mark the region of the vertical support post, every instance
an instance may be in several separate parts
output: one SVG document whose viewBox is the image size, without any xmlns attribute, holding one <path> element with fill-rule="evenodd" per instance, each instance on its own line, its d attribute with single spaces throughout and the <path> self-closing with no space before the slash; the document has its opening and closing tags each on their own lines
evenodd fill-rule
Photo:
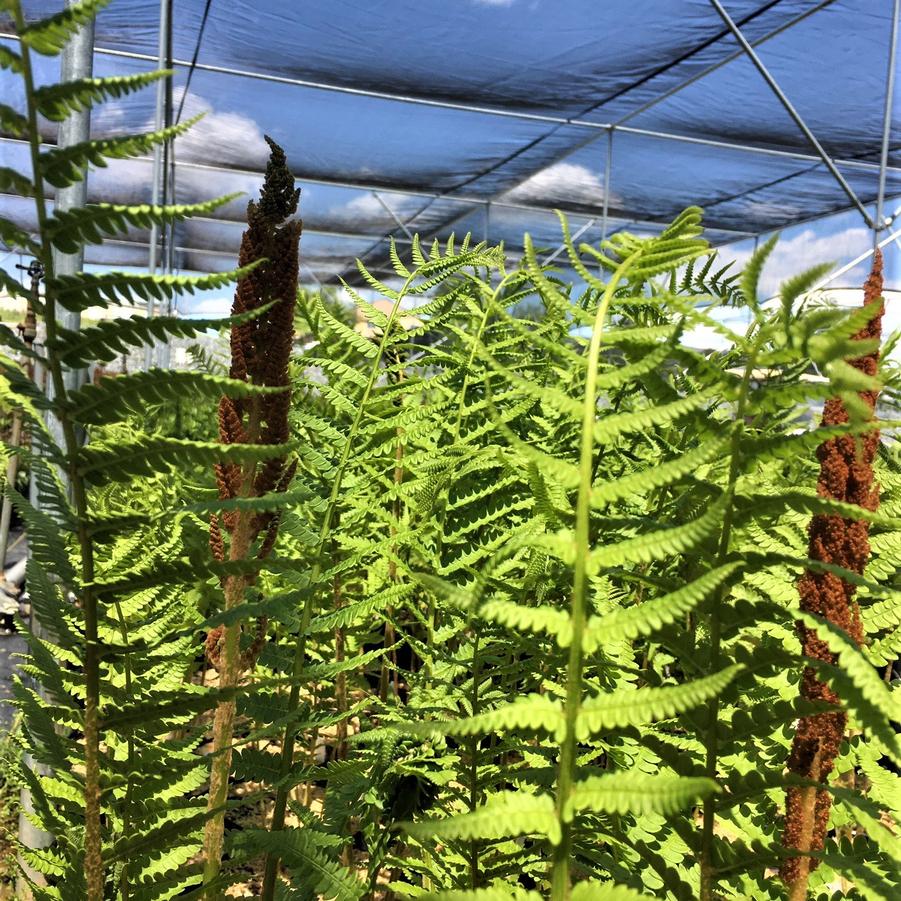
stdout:
<svg viewBox="0 0 901 901">
<path fill-rule="evenodd" d="M 484 240 L 487 246 L 489 242 L 490 230 L 490 218 L 491 204 L 489 200 L 484 206 Z"/>
<path fill-rule="evenodd" d="M 884 216 L 884 202 L 893 107 L 894 86 L 896 74 L 898 33 L 901 14 L 901 0 L 894 0 L 890 38 L 882 137 L 876 209 L 873 240 L 875 248 L 879 232 L 888 226 Z"/>
<path fill-rule="evenodd" d="M 602 233 L 601 242 L 605 241 L 607 237 L 608 226 L 609 201 L 613 151 L 613 142 L 615 127 L 611 127 L 607 133 L 607 149 L 605 163 L 603 190 L 602 223 Z"/>
<path fill-rule="evenodd" d="M 163 147 L 163 204 L 175 203 L 175 157 L 174 142 L 170 140 Z M 175 238 L 176 222 L 164 227 L 163 248 L 163 273 L 172 274 L 175 268 Z M 169 70 L 173 70 L 173 0 L 166 0 L 166 17 L 165 58 L 164 67 Z M 164 111 L 163 126 L 167 128 L 173 125 L 173 86 L 171 77 L 164 80 Z M 162 339 L 157 346 L 157 365 L 165 370 L 171 367 L 171 346 L 170 339 Z M 175 302 L 173 298 L 167 298 L 164 303 L 165 316 L 172 316 Z"/>
<path fill-rule="evenodd" d="M 170 0 L 160 0 L 158 55 L 158 67 L 163 70 L 171 54 Z M 151 203 L 156 206 L 164 202 L 163 193 L 165 173 L 163 154 L 163 147 L 157 143 L 153 149 L 152 184 Z M 154 124 L 154 131 L 160 131 L 164 126 L 167 97 L 167 83 L 171 92 L 170 79 L 158 81 L 156 87 L 156 102 Z M 156 273 L 160 262 L 160 246 L 161 236 L 159 227 L 155 222 L 150 229 L 148 270 L 151 275 Z M 153 362 L 153 342 L 145 345 L 144 368 L 149 369 Z M 155 313 L 155 304 L 153 298 L 148 297 L 146 304 L 146 315 L 151 319 Z"/>
<path fill-rule="evenodd" d="M 61 54 L 61 82 L 92 77 L 93 67 L 94 23 L 92 19 L 78 30 Z M 89 140 L 90 134 L 90 108 L 69 115 L 59 124 L 57 146 L 63 148 Z M 65 211 L 85 204 L 87 197 L 87 177 L 81 181 L 57 190 L 55 204 L 56 211 Z M 75 253 L 66 255 L 54 249 L 54 269 L 57 276 L 73 275 L 82 270 L 84 263 L 84 253 L 81 249 Z M 81 313 L 61 310 L 60 323 L 63 327 L 72 330 L 80 329 Z M 63 376 L 67 390 L 76 390 L 85 378 L 84 370 L 67 370 Z M 78 5 L 72 0 L 66 0 L 66 6 Z"/>
<path fill-rule="evenodd" d="M 92 18 L 75 32 L 61 54 L 60 80 L 64 82 L 91 77 L 93 73 L 94 23 Z M 18 832 L 19 840 L 24 847 L 38 849 L 48 847 L 53 839 L 51 835 L 35 827 L 25 814 L 34 810 L 30 791 L 25 787 L 21 790 Z M 88 140 L 90 136 L 90 108 L 71 113 L 59 125 L 57 147 L 64 148 Z M 55 204 L 56 211 L 64 211 L 84 205 L 87 198 L 87 171 L 82 181 L 57 190 Z M 53 249 L 55 275 L 72 275 L 82 270 L 84 263 L 83 248 L 72 254 L 65 254 Z M 77 390 L 86 378 L 85 370 L 73 369 L 64 371 L 64 382 L 68 390 Z M 72 330 L 80 329 L 81 313 L 61 310 L 59 320 L 62 327 Z M 56 441 L 62 443 L 61 428 L 54 416 L 48 417 L 48 429 Z M 38 884 L 42 883 L 42 877 L 34 871 L 20 857 L 20 863 L 25 874 Z M 30 897 L 30 892 L 24 879 L 19 879 L 19 897 Z M 27 755 L 25 764 L 40 774 L 45 769 Z M 31 628 L 40 637 L 40 625 L 32 613 Z M 78 5 L 76 0 L 66 0 L 66 7 Z M 32 496 L 37 500 L 37 494 L 32 476 Z"/>
<path fill-rule="evenodd" d="M 0 509 L 0 576 L 6 566 L 6 556 L 8 545 L 11 522 L 12 504 L 10 498 L 4 495 Z M 9 444 L 12 448 L 17 448 L 21 445 L 22 431 L 22 416 L 18 411 L 14 411 Z M 17 453 L 12 453 L 8 459 L 6 473 L 6 483 L 10 488 L 14 487 L 18 470 L 18 457 Z"/>
</svg>

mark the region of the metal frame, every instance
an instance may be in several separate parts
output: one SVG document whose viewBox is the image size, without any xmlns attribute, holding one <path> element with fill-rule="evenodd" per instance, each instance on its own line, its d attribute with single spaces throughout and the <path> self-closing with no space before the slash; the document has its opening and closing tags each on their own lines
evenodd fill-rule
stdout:
<svg viewBox="0 0 901 901">
<path fill-rule="evenodd" d="M 78 29 L 62 50 L 60 63 L 62 81 L 90 78 L 93 74 L 94 22 L 91 18 Z M 27 783 L 20 789 L 20 809 L 18 821 L 18 839 L 25 849 L 43 849 L 53 843 L 53 836 L 35 826 L 28 814 L 34 811 L 33 797 Z M 60 147 L 68 147 L 88 140 L 90 133 L 90 107 L 72 113 L 59 124 L 57 142 Z M 83 179 L 56 190 L 54 204 L 55 211 L 67 210 L 84 205 L 86 199 L 88 174 L 85 170 Z M 77 274 L 83 267 L 84 247 L 68 255 L 53 248 L 53 266 L 56 276 Z M 45 885 L 44 877 L 35 871 L 20 853 L 18 859 L 23 872 L 17 881 L 17 895 L 31 897 L 26 878 L 38 885 Z M 67 391 L 78 390 L 87 380 L 87 370 L 64 368 L 62 380 Z M 47 410 L 46 421 L 47 429 L 58 444 L 63 445 L 62 426 L 56 416 Z M 59 317 L 62 326 L 71 330 L 80 329 L 81 313 L 62 310 Z M 26 752 L 24 756 L 25 766 L 38 774 L 51 775 L 51 771 Z M 30 498 L 36 509 L 41 507 L 33 471 L 31 472 Z M 31 630 L 39 638 L 45 637 L 40 622 L 32 610 Z M 67 475 L 61 470 L 58 474 L 62 484 L 69 491 Z M 66 0 L 66 8 L 76 5 L 76 0 Z M 47 700 L 44 689 L 38 685 L 38 693 Z M 52 393 L 52 383 L 48 382 L 47 391 Z M 6 562 L 0 560 L 0 570 Z"/>
<path fill-rule="evenodd" d="M 209 72 L 318 90 L 422 106 L 454 110 L 458 111 L 604 132 L 613 129 L 629 134 L 777 157 L 806 161 L 823 162 L 820 156 L 800 152 L 770 148 L 621 125 L 617 122 L 597 122 L 576 117 L 564 117 L 444 101 L 314 81 L 198 62 L 193 68 Z M 158 59 L 150 54 L 96 47 L 95 54 L 112 56 L 156 63 Z M 834 162 L 844 167 L 864 171 L 879 171 L 879 164 L 857 160 L 839 159 Z M 190 68 L 191 62 L 178 58 L 172 58 L 171 65 L 178 68 Z M 889 167 L 889 171 L 901 173 L 901 167 Z M 6 39 L 19 40 L 16 35 L 2 35 Z M 767 38 L 761 38 L 756 45 Z"/>
<path fill-rule="evenodd" d="M 818 282 L 811 288 L 811 292 L 818 291 L 868 258 L 873 255 L 876 249 L 880 249 L 897 240 L 901 234 L 901 229 L 888 233 L 888 235 L 880 241 L 874 242 L 874 246 L 851 261 L 835 270 L 823 279 Z M 895 215 L 901 212 L 900 206 Z"/>
<path fill-rule="evenodd" d="M 386 202 L 377 191 L 372 190 L 371 193 L 379 203 L 393 219 L 405 234 L 408 239 L 412 242 L 413 236 L 406 224 L 401 220 L 397 214 Z"/>
<path fill-rule="evenodd" d="M 738 26 L 730 16 L 719 0 L 710 0 L 711 4 L 723 20 L 783 107 L 801 131 L 853 204 L 859 211 L 870 227 L 877 228 L 865 207 L 845 179 L 830 156 L 820 143 L 759 57 Z"/>
<path fill-rule="evenodd" d="M 740 45 L 738 49 L 645 103 L 613 122 L 597 122 L 581 117 L 558 116 L 448 101 L 296 78 L 226 66 L 169 58 L 170 65 L 262 81 L 421 106 L 569 127 L 608 133 L 608 154 L 605 166 L 602 222 L 605 235 L 608 220 L 611 153 L 614 131 L 662 140 L 669 140 L 754 154 L 824 164 L 870 227 L 879 230 L 888 226 L 881 218 L 887 174 L 901 174 L 901 167 L 889 166 L 888 153 L 895 52 L 900 0 L 894 0 L 894 27 L 889 64 L 882 147 L 879 163 L 856 160 L 834 159 L 826 152 L 757 55 L 754 49 L 827 7 L 836 0 L 821 0 L 750 43 L 719 0 L 709 1 Z M 637 116 L 743 55 L 747 55 L 815 150 L 816 154 L 770 148 L 633 127 L 626 124 Z M 392 193 L 446 200 L 455 203 L 478 204 L 487 210 L 488 204 L 544 213 L 551 212 L 546 208 L 506 202 L 498 199 L 453 194 L 453 189 L 433 193 L 350 181 L 307 178 L 302 177 L 298 180 L 372 192 L 409 241 L 411 229 L 379 195 Z M 876 222 L 837 167 L 865 172 L 877 172 L 879 179 Z M 159 63 L 151 54 L 95 46 L 94 53 Z M 185 162 L 178 165 L 212 171 L 235 172 L 259 175 L 257 171 Z M 726 229 L 715 229 L 722 234 L 734 234 L 737 241 L 756 233 Z M 660 223 L 646 220 L 628 220 L 630 224 L 652 226 Z M 161 21 L 167 1 L 161 0 Z M 376 239 L 381 242 L 390 238 L 390 233 Z M 352 238 L 364 238 L 368 236 L 348 234 Z"/>
<path fill-rule="evenodd" d="M 159 69 L 164 69 L 171 54 L 171 43 L 172 33 L 170 17 L 171 7 L 171 0 L 160 0 L 158 56 L 157 64 Z M 164 168 L 164 150 L 162 145 L 156 144 L 153 149 L 152 187 L 151 202 L 155 207 L 165 202 L 164 191 L 166 184 Z M 171 110 L 167 110 L 167 93 L 165 82 L 161 79 L 156 86 L 156 97 L 154 131 L 159 131 L 163 128 L 167 118 L 171 118 Z M 155 222 L 151 224 L 149 244 L 148 273 L 156 274 L 159 265 L 160 235 L 159 225 Z M 152 365 L 155 347 L 153 342 L 149 342 L 144 348 L 144 368 L 149 369 Z M 155 313 L 155 299 L 150 295 L 146 302 L 146 316 L 151 319 Z M 163 258 L 163 271 L 168 272 L 169 253 Z M 171 91 L 168 95 L 171 100 Z"/>
</svg>

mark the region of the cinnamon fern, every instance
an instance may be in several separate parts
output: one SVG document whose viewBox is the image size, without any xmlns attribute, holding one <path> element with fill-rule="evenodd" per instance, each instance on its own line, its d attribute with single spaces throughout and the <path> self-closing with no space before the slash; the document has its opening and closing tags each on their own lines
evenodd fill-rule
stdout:
<svg viewBox="0 0 901 901">
<path fill-rule="evenodd" d="M 202 277 L 54 272 L 54 254 L 146 226 L 206 215 L 230 198 L 188 206 L 136 207 L 97 204 L 53 214 L 47 193 L 108 160 L 139 155 L 176 135 L 170 130 L 47 150 L 38 125 L 148 86 L 164 72 L 35 87 L 33 54 L 57 56 L 74 29 L 103 4 L 87 1 L 49 19 L 27 21 L 17 0 L 3 0 L 21 40 L 0 62 L 24 82 L 25 106 L 3 108 L 3 126 L 31 146 L 31 171 L 2 171 L 3 188 L 35 200 L 36 234 L 0 219 L 3 240 L 38 258 L 47 275 L 37 306 L 47 339 L 34 350 L 3 329 L 2 394 L 28 421 L 29 444 L 18 452 L 33 475 L 34 497 L 11 494 L 30 535 L 29 590 L 37 623 L 16 692 L 32 820 L 54 838 L 47 849 L 20 849 L 36 898 L 159 899 L 176 897 L 534 899 L 589 901 L 780 899 L 794 897 L 893 900 L 899 892 L 899 718 L 901 460 L 892 437 L 900 376 L 879 352 L 875 282 L 863 308 L 844 311 L 813 290 L 823 266 L 792 276 L 770 300 L 758 288 L 776 239 L 763 243 L 741 272 L 722 266 L 704 238 L 701 210 L 691 207 L 650 238 L 619 231 L 598 246 L 574 244 L 563 216 L 564 268 L 545 265 L 528 235 L 521 261 L 465 236 L 389 250 L 394 277 L 379 279 L 363 266 L 343 294 L 296 292 L 296 319 L 309 335 L 302 349 L 293 342 L 298 229 L 294 180 L 277 148 L 233 272 Z M 149 341 L 191 336 L 216 325 L 232 330 L 229 375 L 200 351 L 193 370 L 106 376 L 76 389 L 64 376 Z M 233 315 L 217 323 L 132 317 L 66 330 L 59 313 L 220 287 L 238 282 Z M 826 767 L 800 766 L 792 747 L 818 722 L 837 723 Z M 840 446 L 845 467 L 866 476 L 866 492 L 824 490 L 820 463 Z M 818 552 L 823 522 L 868 539 L 870 558 Z M 838 586 L 857 606 L 842 620 L 811 601 L 811 586 Z M 800 834 L 785 800 L 815 801 L 817 834 Z M 718 313 L 741 306 L 751 324 L 737 332 Z M 47 370 L 49 392 L 15 358 Z M 697 333 L 717 335 L 716 350 L 693 345 Z M 24 297 L 17 280 L 4 273 L 3 288 Z"/>
</svg>

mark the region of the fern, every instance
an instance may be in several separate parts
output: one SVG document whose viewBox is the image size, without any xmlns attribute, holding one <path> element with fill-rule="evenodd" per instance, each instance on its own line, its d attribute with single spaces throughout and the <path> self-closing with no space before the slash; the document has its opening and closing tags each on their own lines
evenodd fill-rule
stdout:
<svg viewBox="0 0 901 901">
<path fill-rule="evenodd" d="M 23 859 L 46 879 L 36 897 L 217 897 L 244 890 L 262 896 L 606 899 L 781 898 L 772 873 L 799 851 L 781 836 L 785 790 L 828 795 L 824 846 L 808 851 L 810 897 L 843 896 L 891 898 L 897 884 L 897 741 L 898 567 L 901 458 L 888 441 L 878 451 L 882 510 L 817 490 L 817 448 L 825 442 L 876 448 L 866 397 L 881 389 L 888 410 L 898 398 L 897 372 L 852 365 L 878 345 L 868 329 L 879 304 L 848 313 L 809 293 L 824 269 L 800 273 L 783 284 L 777 309 L 761 302 L 758 286 L 774 238 L 739 272 L 720 264 L 702 237 L 701 211 L 691 207 L 653 238 L 620 232 L 598 247 L 576 246 L 561 218 L 569 275 L 542 264 L 528 236 L 521 262 L 466 236 L 388 248 L 391 280 L 358 267 L 364 291 L 297 293 L 297 329 L 310 339 L 277 374 L 254 370 L 264 346 L 290 351 L 292 287 L 265 287 L 274 266 L 243 251 L 233 272 L 208 276 L 54 273 L 52 252 L 213 211 L 222 200 L 176 207 L 95 205 L 50 215 L 45 186 L 81 179 L 84 167 L 145 152 L 184 128 L 45 151 L 37 120 L 61 121 L 99 101 L 129 97 L 165 72 L 35 87 L 32 54 L 55 54 L 100 5 L 89 2 L 29 25 L 13 2 L 19 47 L 0 49 L 0 65 L 25 83 L 26 107 L 0 107 L 2 127 L 30 143 L 32 171 L 2 170 L 0 182 L 35 203 L 37 238 L 2 219 L 0 234 L 44 262 L 46 342 L 35 348 L 3 329 L 0 368 L 3 398 L 21 412 L 32 442 L 18 453 L 34 475 L 34 499 L 8 491 L 26 524 L 34 559 L 27 578 L 38 621 L 15 700 L 23 715 L 22 746 L 41 769 L 22 768 L 39 826 L 55 836 L 51 848 L 23 850 Z M 238 280 L 229 371 L 198 351 L 191 372 L 127 374 L 72 389 L 62 372 L 104 362 L 148 341 L 194 336 L 214 322 L 135 317 L 62 330 L 58 313 L 217 288 Z M 852 729 L 836 746 L 836 779 L 813 779 L 784 773 L 797 722 L 818 716 L 847 717 Z M 806 528 L 812 515 L 868 527 L 873 558 L 865 571 L 811 553 Z M 796 581 L 803 572 L 854 586 L 864 644 L 829 619 L 801 607 Z M 274 157 L 266 210 L 297 200 L 293 177 Z M 726 349 L 706 356 L 685 345 L 683 335 L 697 324 L 717 330 Z M 743 335 L 715 321 L 718 306 L 745 306 L 753 320 Z M 808 424 L 811 404 L 842 402 L 849 421 Z M 48 370 L 54 390 L 45 393 L 27 371 L 33 362 Z M 823 701 L 798 694 L 813 679 L 833 693 Z M 287 242 L 297 228 L 281 217 L 269 239 Z M 5 273 L 2 286 L 27 301 L 29 293 Z"/>
</svg>

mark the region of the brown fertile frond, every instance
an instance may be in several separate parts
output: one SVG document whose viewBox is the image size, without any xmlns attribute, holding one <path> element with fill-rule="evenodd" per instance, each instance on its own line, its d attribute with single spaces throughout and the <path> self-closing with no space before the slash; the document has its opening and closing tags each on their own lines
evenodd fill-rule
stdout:
<svg viewBox="0 0 901 901">
<path fill-rule="evenodd" d="M 220 625 L 215 627 L 208 632 L 205 642 L 205 653 L 208 660 L 212 667 L 218 671 L 221 663 L 221 643 L 224 633 L 224 627 Z"/>
<path fill-rule="evenodd" d="M 211 514 L 210 519 L 210 531 L 209 540 L 210 548 L 213 558 L 218 562 L 224 562 L 225 558 L 225 552 L 224 543 L 219 525 L 218 514 Z"/>
<path fill-rule="evenodd" d="M 283 151 L 268 137 L 271 153 L 259 202 L 250 201 L 247 216 L 248 226 L 243 235 L 239 255 L 240 266 L 264 261 L 238 283 L 232 309 L 234 315 L 270 306 L 253 320 L 231 327 L 232 354 L 231 377 L 257 385 L 284 389 L 278 392 L 244 400 L 221 398 L 219 413 L 220 439 L 227 444 L 254 440 L 261 444 L 282 444 L 289 438 L 288 414 L 291 402 L 288 374 L 288 366 L 293 343 L 293 327 L 299 265 L 298 246 L 302 223 L 288 218 L 297 210 L 299 195 Z M 286 471 L 284 459 L 277 458 L 261 463 L 251 480 L 252 496 L 261 496 L 275 489 Z M 240 485 L 227 478 L 228 496 L 233 498 Z M 258 517 L 258 529 L 267 528 L 272 517 Z M 252 434 L 250 410 L 255 409 Z"/>
<path fill-rule="evenodd" d="M 293 343 L 294 313 L 297 291 L 301 222 L 289 218 L 296 212 L 300 195 L 282 149 L 267 137 L 271 152 L 259 201 L 248 203 L 247 222 L 239 252 L 239 266 L 258 264 L 236 287 L 232 309 L 233 316 L 263 309 L 254 319 L 231 326 L 231 377 L 254 385 L 284 389 L 277 392 L 240 399 L 221 397 L 218 410 L 219 439 L 225 444 L 250 443 L 269 445 L 284 444 L 289 438 L 288 414 L 291 402 L 288 369 Z M 215 471 L 220 499 L 259 497 L 275 490 L 285 491 L 296 469 L 296 460 L 289 465 L 284 458 L 274 458 L 257 465 L 216 464 Z M 231 552 L 240 554 L 264 532 L 258 555 L 261 559 L 270 553 L 276 541 L 280 517 L 273 513 L 253 514 L 232 510 L 221 514 L 221 525 L 232 535 Z M 216 560 L 224 560 L 225 550 L 219 517 L 210 518 L 210 550 Z M 218 666 L 222 631 L 213 630 L 207 638 L 207 654 L 214 666 Z M 255 660 L 265 635 L 265 621 L 260 622 L 251 655 L 242 659 L 242 667 Z M 245 576 L 243 586 L 255 584 L 254 576 Z"/>
<path fill-rule="evenodd" d="M 262 616 L 257 619 L 254 637 L 250 646 L 244 650 L 241 656 L 241 670 L 245 670 L 253 669 L 265 642 L 265 639 L 268 626 L 268 617 Z"/>
<path fill-rule="evenodd" d="M 218 417 L 220 441 L 226 444 L 238 444 L 247 442 L 247 438 L 235 400 L 224 395 L 220 400 Z"/>
<path fill-rule="evenodd" d="M 263 186 L 260 193 L 259 208 L 261 215 L 276 224 L 293 215 L 297 210 L 300 191 L 294 187 L 295 179 L 287 165 L 286 155 L 281 147 L 268 136 L 263 136 L 270 148 L 270 157 L 268 161 Z"/>
<path fill-rule="evenodd" d="M 821 469 L 816 490 L 823 497 L 855 504 L 870 511 L 879 506 L 879 491 L 872 468 L 881 436 L 876 428 L 861 437 L 843 436 L 827 440 L 816 450 Z M 847 715 L 840 710 L 803 717 L 798 723 L 787 767 L 802 778 L 824 782 L 832 771 L 845 733 Z M 870 554 L 869 525 L 865 520 L 850 519 L 834 514 L 813 515 L 809 528 L 809 557 L 862 574 Z M 821 616 L 845 631 L 859 645 L 864 640 L 855 594 L 855 587 L 834 574 L 807 571 L 798 582 L 802 610 Z M 787 791 L 784 846 L 815 851 L 823 849 L 831 804 L 830 793 L 818 789 L 810 823 L 803 789 L 792 788 Z M 818 679 L 814 669 L 807 666 L 802 677 L 801 694 L 805 699 L 837 705 L 841 700 L 830 687 Z M 798 630 L 804 655 L 810 658 L 832 664 L 836 658 L 814 632 L 799 623 Z M 864 305 L 873 303 L 881 299 L 883 283 L 882 256 L 878 248 L 865 287 Z M 841 398 L 832 398 L 824 405 L 823 426 L 840 425 L 850 420 Z M 815 870 L 817 859 L 793 858 L 784 861 L 780 875 L 791 884 L 803 874 L 805 865 Z M 855 339 L 881 339 L 882 303 L 868 324 L 855 335 Z M 879 350 L 849 361 L 854 367 L 872 377 L 878 373 Z M 864 391 L 859 395 L 873 412 L 878 396 L 877 391 Z"/>
</svg>

